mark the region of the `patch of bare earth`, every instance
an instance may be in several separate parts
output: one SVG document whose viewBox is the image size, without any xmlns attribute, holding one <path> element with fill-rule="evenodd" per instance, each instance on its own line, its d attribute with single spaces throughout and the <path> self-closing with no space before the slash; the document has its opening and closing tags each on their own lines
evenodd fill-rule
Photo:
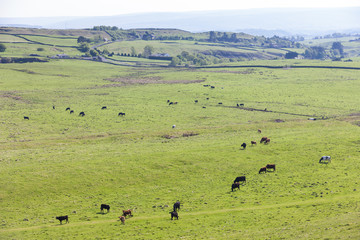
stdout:
<svg viewBox="0 0 360 240">
<path fill-rule="evenodd" d="M 350 114 L 347 116 L 341 119 L 342 120 L 347 122 L 351 122 L 350 123 L 360 127 L 360 112 L 358 113 L 354 113 Z"/>
<path fill-rule="evenodd" d="M 206 80 L 164 80 L 163 81 L 161 77 L 155 77 L 137 78 L 125 77 L 122 77 L 118 78 L 112 78 L 106 79 L 104 80 L 112 82 L 115 84 L 109 84 L 101 86 L 104 87 L 113 87 L 125 85 L 135 85 L 156 84 L 187 84 L 204 82 Z"/>
<path fill-rule="evenodd" d="M 200 135 L 198 133 L 190 132 L 186 132 L 181 134 L 180 134 L 176 136 L 175 135 L 171 135 L 167 134 L 160 136 L 163 138 L 168 139 L 172 139 L 182 137 L 188 137 Z"/>
<path fill-rule="evenodd" d="M 19 101 L 23 99 L 22 98 L 21 96 L 17 96 L 15 92 L 0 92 L 0 98 L 7 98 Z"/>
</svg>

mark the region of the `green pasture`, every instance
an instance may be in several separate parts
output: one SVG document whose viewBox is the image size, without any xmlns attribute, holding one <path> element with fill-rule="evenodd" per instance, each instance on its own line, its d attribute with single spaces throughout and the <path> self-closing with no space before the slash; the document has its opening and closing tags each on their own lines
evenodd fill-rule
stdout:
<svg viewBox="0 0 360 240">
<path fill-rule="evenodd" d="M 187 69 L 183 68 L 123 67 L 104 63 L 75 60 L 52 60 L 46 63 L 0 64 L 0 217 L 0 239 L 255 239 L 356 239 L 360 238 L 359 137 L 359 93 L 360 85 L 359 70 L 327 69 L 274 69 L 249 67 L 235 68 L 209 68 Z M 247 183 L 231 193 L 231 184 L 236 176 L 247 176 Z M 178 219 L 171 221 L 169 213 L 178 199 L 182 204 Z M 292 65 L 295 61 L 257 61 L 252 64 L 267 65 Z M 118 219 L 124 209 L 132 209 L 134 213 L 123 226 Z M 259 168 L 269 163 L 276 163 L 276 171 L 258 175 Z M 70 223 L 61 225 L 54 217 L 68 214 Z M 322 155 L 331 155 L 331 164 L 318 164 Z M 102 202 L 111 206 L 110 213 L 100 213 Z M 272 140 L 268 145 L 260 144 L 259 140 L 265 135 Z M 319 63 L 297 59 L 297 64 L 310 65 Z M 244 142 L 249 144 L 244 151 L 239 146 Z M 64 110 L 68 107 L 74 110 L 74 115 Z M 179 103 L 170 106 L 167 100 Z M 258 141 L 257 145 L 251 146 L 250 141 Z M 81 111 L 86 112 L 84 117 L 78 116 Z M 125 116 L 118 116 L 118 112 L 126 112 Z M 242 102 L 244 107 L 235 107 Z M 333 65 L 343 63 L 326 62 Z"/>
<path fill-rule="evenodd" d="M 5 34 L 0 34 L 0 42 L 5 42 L 12 43 L 17 42 L 15 43 L 20 42 L 28 42 L 28 41 L 22 38 L 17 37 L 17 36 Z"/>
<path fill-rule="evenodd" d="M 49 45 L 60 46 L 76 46 L 78 45 L 77 41 L 77 37 L 72 37 L 66 36 L 68 37 L 60 36 L 50 36 L 32 35 L 19 35 L 29 40 L 30 41 L 36 42 Z"/>
<path fill-rule="evenodd" d="M 142 53 L 145 46 L 149 45 L 154 48 L 154 53 L 167 53 L 171 56 L 175 56 L 179 55 L 184 51 L 193 54 L 201 53 L 212 52 L 216 53 L 218 51 L 239 53 L 243 53 L 243 57 L 249 56 L 255 59 L 261 58 L 268 59 L 272 59 L 284 55 L 286 52 L 282 50 L 274 49 L 264 49 L 246 48 L 233 45 L 218 43 L 208 43 L 193 41 L 145 41 L 138 40 L 134 41 L 126 41 L 114 42 L 98 48 L 98 49 L 102 50 L 106 49 L 110 52 L 119 53 L 124 53 L 131 54 L 131 49 L 134 48 L 137 54 Z"/>
<path fill-rule="evenodd" d="M 29 55 L 34 54 L 40 55 L 40 56 L 44 57 L 48 57 L 53 56 L 59 54 L 66 54 L 70 56 L 79 56 L 82 54 L 76 48 L 66 47 L 50 46 L 38 44 L 28 43 L 3 43 L 6 47 L 6 51 L 1 53 L 2 58 L 3 57 L 29 57 Z M 37 50 L 40 48 L 44 50 L 41 51 Z"/>
</svg>

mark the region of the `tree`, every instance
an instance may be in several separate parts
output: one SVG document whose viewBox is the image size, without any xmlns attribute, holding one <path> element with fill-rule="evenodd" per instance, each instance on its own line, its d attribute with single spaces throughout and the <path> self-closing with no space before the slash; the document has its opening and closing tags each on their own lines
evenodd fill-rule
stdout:
<svg viewBox="0 0 360 240">
<path fill-rule="evenodd" d="M 134 47 L 132 45 L 131 50 L 131 54 L 132 56 L 136 56 L 137 54 L 137 53 Z"/>
<path fill-rule="evenodd" d="M 84 52 L 88 52 L 90 49 L 89 45 L 87 44 L 89 43 L 81 43 L 78 48 L 80 50 L 78 51 Z"/>
<path fill-rule="evenodd" d="M 5 52 L 6 48 L 6 46 L 4 44 L 0 43 L 0 52 Z"/>
<path fill-rule="evenodd" d="M 146 58 L 148 58 L 153 53 L 154 49 L 152 46 L 148 45 L 147 44 L 144 48 L 143 54 L 142 55 Z"/>
<path fill-rule="evenodd" d="M 216 42 L 216 33 L 214 31 L 210 31 L 209 42 Z"/>
<path fill-rule="evenodd" d="M 305 58 L 312 59 L 323 59 L 327 56 L 324 48 L 319 46 L 313 46 L 315 47 L 311 47 L 305 50 L 305 55 L 304 53 Z"/>
<path fill-rule="evenodd" d="M 170 67 L 174 67 L 180 64 L 181 63 L 181 59 L 177 57 L 173 57 L 170 64 L 169 65 Z"/>
<path fill-rule="evenodd" d="M 90 52 L 89 52 L 92 57 L 95 57 L 99 55 L 98 51 L 93 49 L 91 49 Z"/>
<path fill-rule="evenodd" d="M 79 36 L 77 40 L 77 43 L 81 43 L 85 42 L 90 43 L 91 41 L 92 40 L 82 36 Z"/>
<path fill-rule="evenodd" d="M 334 50 L 338 50 L 339 53 L 342 57 L 344 53 L 343 46 L 341 43 L 342 42 L 333 42 L 332 47 L 331 49 Z"/>
<path fill-rule="evenodd" d="M 290 51 L 285 54 L 285 59 L 294 59 L 299 56 L 298 55 L 298 54 L 299 53 Z"/>
</svg>

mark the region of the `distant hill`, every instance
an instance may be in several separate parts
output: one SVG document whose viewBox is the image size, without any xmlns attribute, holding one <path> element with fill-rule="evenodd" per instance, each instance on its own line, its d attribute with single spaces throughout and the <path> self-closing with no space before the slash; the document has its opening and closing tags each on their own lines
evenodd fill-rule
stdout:
<svg viewBox="0 0 360 240">
<path fill-rule="evenodd" d="M 181 29 L 193 32 L 216 31 L 223 31 L 242 32 L 259 35 L 270 36 L 277 34 L 281 36 L 300 34 L 307 35 L 321 35 L 336 32 L 355 32 L 360 33 L 360 7 L 353 8 L 291 9 L 261 9 L 210 11 L 175 13 L 145 13 L 97 17 L 82 17 L 26 18 L 0 18 L 0 25 L 19 24 L 36 25 L 45 28 L 54 28 L 59 29 L 70 28 L 74 29 L 89 28 L 100 25 L 115 26 L 125 29 L 138 28 L 174 28 Z"/>
</svg>

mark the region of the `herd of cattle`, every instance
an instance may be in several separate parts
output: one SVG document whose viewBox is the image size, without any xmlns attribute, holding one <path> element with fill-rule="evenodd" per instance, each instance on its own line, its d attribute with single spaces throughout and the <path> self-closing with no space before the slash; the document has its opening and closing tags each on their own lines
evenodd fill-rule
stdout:
<svg viewBox="0 0 360 240">
<path fill-rule="evenodd" d="M 238 176 L 231 185 L 231 189 L 232 193 L 235 189 L 240 189 L 240 185 L 246 184 L 246 176 Z M 173 211 L 169 212 L 172 220 L 175 218 L 177 221 L 179 217 L 178 212 L 180 209 L 180 203 L 178 200 L 173 206 Z M 276 169 L 276 164 L 268 164 L 265 166 L 260 168 L 259 174 L 268 172 L 271 170 L 273 173 Z M 125 224 L 126 217 L 128 216 L 132 217 L 132 210 L 128 209 L 129 210 L 123 210 L 123 214 L 117 218 L 123 223 L 121 224 Z M 322 156 L 318 163 L 331 163 L 331 156 Z M 56 219 L 60 221 L 60 225 L 64 221 L 69 222 L 68 214 L 64 216 L 57 216 Z M 103 214 L 105 210 L 110 211 L 110 205 L 105 204 L 101 204 L 100 209 Z M 260 140 L 260 143 L 269 144 L 271 139 L 263 136 Z M 167 100 L 168 105 L 175 105 L 179 102 L 174 102 Z M 74 110 L 71 110 L 69 106 L 65 111 L 69 111 L 70 115 L 74 113 Z M 242 149 L 245 150 L 247 145 L 245 142 L 241 144 Z M 119 112 L 117 116 L 125 116 L 125 112 Z M 85 112 L 79 112 L 79 116 L 83 117 L 85 116 Z M 252 146 L 257 144 L 257 141 L 251 141 Z M 24 116 L 24 120 L 29 120 L 29 116 Z M 108 108 L 104 105 L 101 109 L 104 110 Z M 243 104 L 237 104 L 237 107 L 245 105 Z M 257 133 L 263 133 L 259 128 Z M 172 127 L 173 128 L 177 127 L 174 124 Z M 212 88 L 216 88 L 215 87 L 208 85 Z M 195 103 L 199 102 L 195 99 Z M 55 106 L 52 107 L 55 109 Z M 206 99 L 209 100 L 209 98 Z"/>
<path fill-rule="evenodd" d="M 181 204 L 180 203 L 178 200 L 173 206 L 173 211 L 169 212 L 172 220 L 175 218 L 177 221 L 179 217 L 178 212 L 180 209 Z M 130 209 L 126 210 L 123 210 L 123 214 L 117 218 L 123 223 L 121 224 L 125 224 L 126 217 L 128 216 L 133 217 L 132 210 Z M 69 219 L 68 215 L 64 215 L 66 216 L 57 216 L 56 219 L 60 221 L 60 224 L 62 224 L 62 221 L 66 220 L 66 223 L 69 223 Z M 108 214 L 110 210 L 110 205 L 106 204 L 101 204 L 100 209 L 102 214 L 103 212 L 104 214 L 104 210 L 108 210 L 107 211 Z"/>
</svg>

